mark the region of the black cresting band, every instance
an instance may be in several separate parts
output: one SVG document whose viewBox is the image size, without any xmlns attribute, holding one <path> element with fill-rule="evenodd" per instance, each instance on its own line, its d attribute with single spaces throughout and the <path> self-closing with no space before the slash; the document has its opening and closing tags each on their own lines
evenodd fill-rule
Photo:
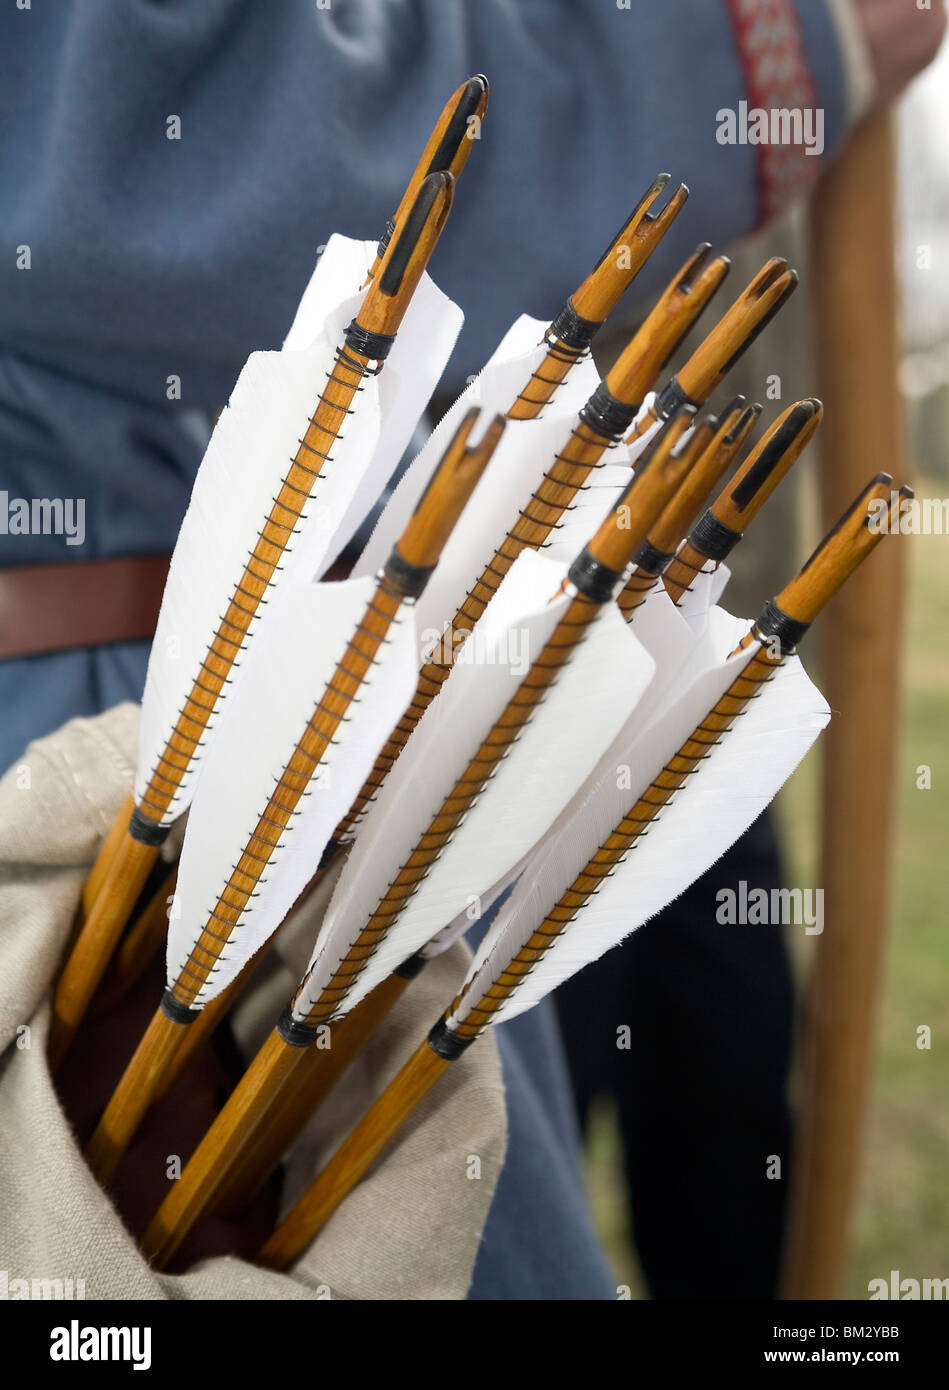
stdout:
<svg viewBox="0 0 949 1390">
<path fill-rule="evenodd" d="M 580 316 L 573 307 L 572 301 L 568 300 L 552 322 L 548 331 L 550 336 L 558 340 L 564 346 L 577 352 L 584 352 L 589 349 L 594 336 L 603 321 L 591 321 Z"/>
<path fill-rule="evenodd" d="M 639 409 L 639 402 L 631 406 L 625 404 L 613 396 L 605 382 L 601 382 L 591 397 L 579 412 L 580 420 L 590 428 L 605 437 L 617 442 L 624 436 L 632 424 Z"/>
<path fill-rule="evenodd" d="M 171 826 L 166 826 L 158 823 L 143 814 L 137 806 L 131 813 L 128 827 L 129 835 L 139 843 L 151 847 L 158 847 L 162 845 L 170 832 Z"/>
<path fill-rule="evenodd" d="M 426 966 L 427 960 L 421 953 L 417 953 L 405 961 L 392 972 L 404 980 L 411 980 L 417 977 Z"/>
<path fill-rule="evenodd" d="M 709 559 L 718 563 L 724 560 L 741 538 L 742 533 L 736 531 L 719 521 L 714 515 L 711 510 L 707 510 L 696 524 L 688 538 L 693 547 Z"/>
<path fill-rule="evenodd" d="M 667 419 L 684 407 L 689 406 L 697 410 L 700 404 L 688 395 L 681 386 L 677 377 L 673 376 L 658 394 L 654 403 L 653 410 L 662 421 Z"/>
<path fill-rule="evenodd" d="M 167 989 L 163 992 L 160 1005 L 162 1013 L 172 1022 L 179 1025 L 188 1025 L 192 1023 L 199 1017 L 202 1010 L 181 1004 L 175 997 L 171 990 Z"/>
<path fill-rule="evenodd" d="M 298 1022 L 292 1014 L 292 1004 L 288 1004 L 282 1012 L 276 1025 L 276 1030 L 284 1042 L 291 1046 L 305 1048 L 315 1043 L 319 1036 L 320 1026 Z"/>
<path fill-rule="evenodd" d="M 661 575 L 673 558 L 675 554 L 660 551 L 646 539 L 642 542 L 633 559 L 633 563 L 635 567 L 655 576 Z"/>
<path fill-rule="evenodd" d="M 799 621 L 794 619 L 784 612 L 773 600 L 769 600 L 764 606 L 755 624 L 755 635 L 766 643 L 776 639 L 782 654 L 792 653 L 809 628 L 809 623 Z"/>
<path fill-rule="evenodd" d="M 617 586 L 623 577 L 623 573 L 615 570 L 595 558 L 586 545 L 570 566 L 568 573 L 568 579 L 580 593 L 595 603 L 606 603 L 612 598 Z"/>
<path fill-rule="evenodd" d="M 395 341 L 395 335 L 386 335 L 373 332 L 364 328 L 354 319 L 345 330 L 345 341 L 348 348 L 353 352 L 375 361 L 384 361 Z"/>
<path fill-rule="evenodd" d="M 396 547 L 394 548 L 384 568 L 384 577 L 408 598 L 418 598 L 424 590 L 429 579 L 434 571 L 434 567 L 416 566 L 405 559 Z"/>
<path fill-rule="evenodd" d="M 428 1043 L 435 1054 L 444 1060 L 450 1062 L 455 1060 L 474 1042 L 475 1037 L 462 1037 L 450 1030 L 442 1016 L 431 1030 L 428 1036 Z"/>
</svg>

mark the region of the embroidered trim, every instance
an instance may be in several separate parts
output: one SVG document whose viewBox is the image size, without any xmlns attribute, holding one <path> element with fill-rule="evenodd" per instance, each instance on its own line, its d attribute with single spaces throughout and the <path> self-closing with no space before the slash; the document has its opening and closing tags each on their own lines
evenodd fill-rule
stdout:
<svg viewBox="0 0 949 1390">
<path fill-rule="evenodd" d="M 793 0 L 726 0 L 746 80 L 748 107 L 769 110 L 815 109 L 818 104 L 817 88 L 803 41 L 801 26 Z M 803 144 L 761 144 L 755 145 L 759 197 L 758 226 L 769 222 L 811 188 L 820 171 L 822 160 L 806 154 Z"/>
</svg>

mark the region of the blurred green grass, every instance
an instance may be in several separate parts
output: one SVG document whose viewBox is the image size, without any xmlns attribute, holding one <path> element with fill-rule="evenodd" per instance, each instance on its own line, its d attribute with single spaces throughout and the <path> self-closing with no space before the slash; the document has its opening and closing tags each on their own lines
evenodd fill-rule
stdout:
<svg viewBox="0 0 949 1390">
<path fill-rule="evenodd" d="M 908 551 L 907 627 L 905 632 L 904 707 L 899 764 L 895 888 L 888 958 L 881 1008 L 872 1108 L 864 1150 L 864 1166 L 845 1296 L 865 1300 L 869 1281 L 898 1268 L 906 1278 L 945 1277 L 949 1272 L 949 1065 L 949 933 L 945 903 L 949 842 L 949 542 L 946 536 L 903 537 Z M 646 1296 L 629 1232 L 619 1164 L 619 1139 L 611 1110 L 606 1105 L 593 1112 L 588 1143 L 588 1182 L 594 1218 L 619 1282 L 631 1285 L 633 1298 Z M 778 807 L 791 883 L 817 884 L 816 802 L 819 760 L 813 752 L 780 794 Z M 810 965 L 811 941 L 794 943 L 795 967 L 800 978 Z M 942 496 L 945 479 L 921 480 L 917 495 Z M 924 1023 L 932 1029 L 931 1051 L 917 1049 L 917 1028 Z M 931 790 L 917 788 L 917 768 L 926 763 L 932 770 Z"/>
</svg>

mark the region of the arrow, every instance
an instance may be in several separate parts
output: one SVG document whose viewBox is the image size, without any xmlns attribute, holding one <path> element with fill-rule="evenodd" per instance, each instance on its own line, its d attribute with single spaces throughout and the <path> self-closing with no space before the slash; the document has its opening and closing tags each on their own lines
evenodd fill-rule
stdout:
<svg viewBox="0 0 949 1390">
<path fill-rule="evenodd" d="M 634 568 L 616 600 L 621 611 L 628 620 L 673 559 L 677 549 L 704 504 L 725 473 L 755 425 L 761 412 L 761 405 L 746 406 L 744 397 L 739 395 L 727 406 L 720 423 L 711 416 L 708 423 L 716 425 L 716 432 L 657 521 L 634 558 Z"/>
<path fill-rule="evenodd" d="M 627 858 L 662 809 L 689 784 L 692 775 L 711 765 L 726 734 L 774 676 L 816 615 L 883 536 L 868 530 L 870 500 L 888 495 L 891 479 L 881 474 L 873 480 L 791 583 L 767 606 L 733 653 L 729 685 L 648 785 L 559 898 L 533 911 L 526 907 L 518 918 L 509 907 L 488 933 L 459 994 L 431 1032 L 258 1253 L 258 1263 L 268 1268 L 285 1269 L 302 1251 L 381 1153 L 445 1070 L 492 1024 L 518 1015 L 629 932 L 628 914 L 619 909 L 605 929 L 589 935 L 582 930 L 583 911 L 610 877 L 622 872 Z M 559 951 L 556 969 L 546 966 Z"/>
<path fill-rule="evenodd" d="M 291 464 L 278 463 L 277 488 L 270 508 L 247 520 L 248 531 L 229 540 L 246 548 L 236 576 L 220 573 L 214 553 L 190 543 L 202 519 L 213 533 L 218 496 L 210 484 L 191 498 L 195 526 L 189 534 L 187 517 L 172 560 L 159 629 L 191 634 L 187 659 L 171 666 L 160 642 L 155 643 L 144 694 L 135 805 L 123 837 L 110 862 L 98 894 L 67 961 L 55 991 L 49 1046 L 50 1065 L 55 1069 L 66 1052 L 171 824 L 189 804 L 194 775 L 216 711 L 234 670 L 256 632 L 255 620 L 281 580 L 283 559 L 301 530 L 307 503 L 332 474 L 333 446 L 349 417 L 358 414 L 353 401 L 367 379 L 381 369 L 450 210 L 453 184 L 450 174 L 433 174 L 424 182 L 403 230 L 390 244 L 382 266 L 337 347 L 325 386 Z M 196 632 L 187 606 L 220 591 L 224 597 L 209 630 Z M 235 460 L 223 459 L 217 475 L 206 474 L 222 493 L 233 484 Z M 194 499 L 202 498 L 202 517 L 198 517 Z M 176 615 L 173 595 L 182 601 L 182 611 Z"/>
<path fill-rule="evenodd" d="M 471 411 L 452 442 L 419 505 L 376 582 L 361 580 L 341 585 L 305 585 L 306 592 L 288 592 L 279 619 L 255 654 L 256 668 L 246 674 L 241 706 L 229 709 L 193 804 L 181 861 L 168 947 L 168 983 L 162 1002 L 111 1099 L 87 1149 L 87 1161 L 100 1182 L 108 1181 L 195 1016 L 229 984 L 278 925 L 299 889 L 300 867 L 319 857 L 338 814 L 337 803 L 345 805 L 411 683 L 416 648 L 410 612 L 504 428 L 503 420 L 495 419 L 476 448 L 468 445 L 477 412 Z M 242 751 L 247 725 L 256 725 L 262 749 L 257 761 Z M 286 638 L 310 631 L 310 654 Z M 327 765 L 332 782 L 319 781 Z M 261 728 L 264 709 L 272 726 Z"/>
<path fill-rule="evenodd" d="M 415 727 L 449 675 L 464 636 L 472 631 L 519 554 L 544 545 L 608 449 L 621 440 L 638 412 L 650 386 L 725 277 L 730 265 L 725 257 L 709 258 L 709 245 L 704 242 L 681 269 L 609 373 L 584 406 L 569 439 L 507 531 L 491 558 L 471 585 L 453 618 L 437 655 L 422 664 L 415 695 L 380 752 L 368 778 L 333 838 L 340 845 L 353 839 L 362 816 L 387 777 Z"/>
<path fill-rule="evenodd" d="M 679 603 L 699 573 L 715 571 L 740 540 L 745 527 L 751 523 L 804 450 L 820 424 L 823 413 L 822 403 L 814 397 L 790 406 L 779 416 L 746 457 L 725 489 L 694 526 L 662 575 L 665 588 L 674 602 Z"/>
<path fill-rule="evenodd" d="M 661 240 L 688 198 L 688 189 L 682 183 L 660 211 L 654 206 L 670 180 L 667 174 L 659 174 L 582 284 L 569 298 L 544 334 L 545 351 L 505 413 L 511 419 L 523 420 L 535 418 L 566 379 L 571 369 L 587 354 L 593 337 Z M 486 79 L 477 76 L 458 88 L 444 108 L 396 214 L 379 246 L 383 254 L 397 222 L 403 216 L 425 175 L 443 167 L 458 177 L 473 143 L 467 136 L 472 118 L 483 116 L 488 96 Z M 162 904 L 174 890 L 173 874 L 123 942 L 108 979 L 108 998 L 113 1002 L 122 998 L 162 942 L 165 931 Z M 113 849 L 108 848 L 100 857 L 86 890 L 94 897 Z M 210 1028 L 218 1012 L 202 1020 L 202 1035 Z M 375 277 L 379 262 L 378 256 L 366 281 Z M 420 472 L 430 464 L 423 457 L 417 461 Z M 447 435 L 451 421 L 446 420 L 441 433 Z M 429 454 L 436 451 L 438 441 L 433 439 Z M 517 526 L 527 521 L 519 516 Z"/>
<path fill-rule="evenodd" d="M 444 106 L 395 212 L 378 244 L 376 256 L 367 276 L 367 283 L 378 275 L 392 237 L 410 214 L 425 178 L 444 171 L 457 180 L 463 170 L 480 132 L 480 124 L 488 106 L 490 91 L 488 80 L 483 74 L 476 74 L 458 87 Z"/>
<path fill-rule="evenodd" d="M 672 377 L 636 424 L 633 437 L 640 437 L 654 425 L 667 419 L 672 411 L 686 402 L 700 408 L 793 293 L 798 283 L 797 271 L 789 270 L 784 258 L 772 258 L 763 266 L 698 347 L 676 376 Z"/>
<path fill-rule="evenodd" d="M 355 1005 L 432 934 L 416 918 L 406 930 L 402 921 L 411 901 L 552 686 L 593 628 L 612 596 L 637 545 L 692 461 L 688 450 L 676 453 L 676 446 L 689 423 L 689 413 L 683 411 L 668 427 L 590 542 L 572 564 L 559 601 L 557 622 L 522 680 L 481 739 L 459 763 L 460 773 L 433 768 L 440 789 L 429 796 L 436 810 L 408 854 L 399 853 L 400 869 L 391 877 L 385 863 L 379 866 L 388 885 L 367 917 L 351 913 L 340 918 L 337 929 L 322 930 L 310 966 L 290 1004 L 156 1214 L 142 1241 L 147 1256 L 163 1266 L 235 1168 L 247 1144 L 277 1110 L 285 1090 L 295 1084 L 306 1050 L 321 1038 L 323 1029 Z"/>
<path fill-rule="evenodd" d="M 661 240 L 689 196 L 688 186 L 681 184 L 658 213 L 652 209 L 669 181 L 669 175 L 664 173 L 657 176 L 623 226 L 607 247 L 581 285 L 568 299 L 543 336 L 547 351 L 506 413 L 511 420 L 536 419 L 579 359 L 588 353 L 595 334 L 608 317 Z"/>
</svg>

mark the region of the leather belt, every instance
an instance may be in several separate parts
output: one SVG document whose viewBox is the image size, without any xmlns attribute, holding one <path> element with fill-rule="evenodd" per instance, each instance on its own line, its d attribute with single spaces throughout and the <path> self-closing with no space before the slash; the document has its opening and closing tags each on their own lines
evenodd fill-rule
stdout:
<svg viewBox="0 0 949 1390">
<path fill-rule="evenodd" d="M 0 660 L 31 656 L 114 643 L 150 639 L 154 634 L 171 555 L 157 555 L 46 564 L 0 567 Z"/>
</svg>

